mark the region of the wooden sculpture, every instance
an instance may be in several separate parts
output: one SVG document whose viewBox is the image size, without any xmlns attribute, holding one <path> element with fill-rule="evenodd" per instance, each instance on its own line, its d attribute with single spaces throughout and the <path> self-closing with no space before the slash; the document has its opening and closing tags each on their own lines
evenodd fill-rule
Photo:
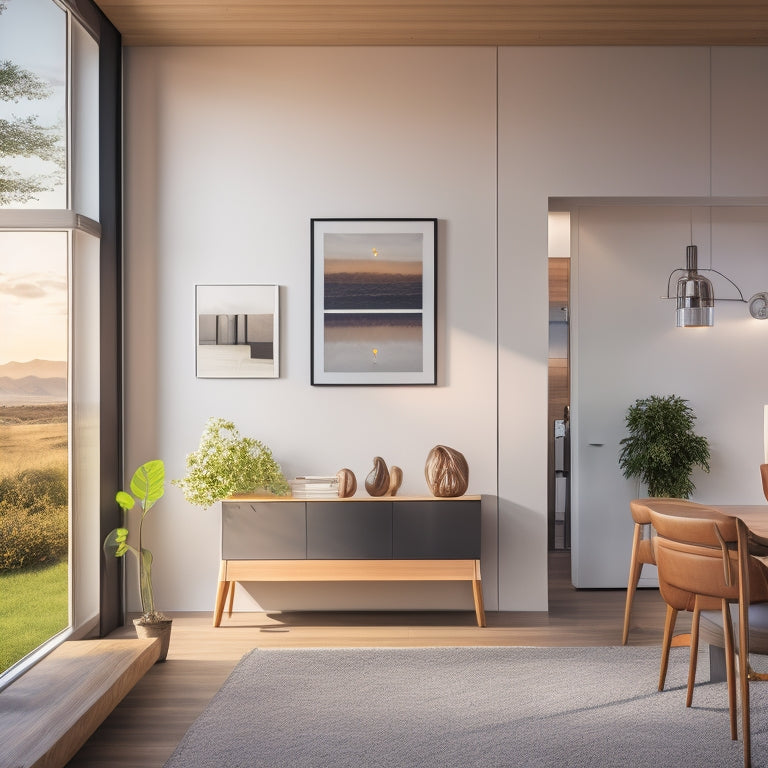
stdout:
<svg viewBox="0 0 768 768">
<path fill-rule="evenodd" d="M 354 473 L 349 468 L 343 468 L 337 472 L 338 486 L 338 496 L 344 498 L 353 496 L 357 489 L 357 482 Z"/>
<path fill-rule="evenodd" d="M 374 465 L 373 468 L 366 478 L 365 483 L 366 491 L 372 496 L 376 497 L 385 495 L 388 491 L 390 486 L 390 475 L 386 464 L 382 458 L 377 456 L 373 460 Z"/>
<path fill-rule="evenodd" d="M 466 491 L 468 486 L 469 469 L 465 457 L 459 452 L 452 448 L 438 444 L 429 452 L 425 467 L 425 474 L 428 487 L 434 496 L 441 497 L 454 497 L 463 495 Z"/>
<path fill-rule="evenodd" d="M 403 474 L 401 468 L 393 465 L 390 470 L 390 479 L 387 494 L 389 496 L 395 496 L 402 483 Z"/>
</svg>

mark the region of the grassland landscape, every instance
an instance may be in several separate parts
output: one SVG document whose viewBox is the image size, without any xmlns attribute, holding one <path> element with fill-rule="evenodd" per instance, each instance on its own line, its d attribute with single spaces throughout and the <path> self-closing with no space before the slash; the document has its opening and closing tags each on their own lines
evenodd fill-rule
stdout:
<svg viewBox="0 0 768 768">
<path fill-rule="evenodd" d="M 3 639 L 0 655 L 0 671 L 4 670 L 46 640 L 68 625 L 68 503 L 67 464 L 68 460 L 67 403 L 24 405 L 0 405 L 0 635 Z"/>
</svg>

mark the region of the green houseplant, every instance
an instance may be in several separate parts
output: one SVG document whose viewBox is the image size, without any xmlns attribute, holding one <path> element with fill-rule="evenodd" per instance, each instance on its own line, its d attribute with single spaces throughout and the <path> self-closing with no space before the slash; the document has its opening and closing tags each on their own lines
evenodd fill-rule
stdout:
<svg viewBox="0 0 768 768">
<path fill-rule="evenodd" d="M 647 486 L 648 495 L 652 497 L 668 497 L 688 499 L 696 487 L 690 477 L 697 466 L 709 473 L 710 453 L 708 439 L 694 433 L 695 415 L 685 399 L 675 395 L 663 396 L 654 395 L 637 401 L 627 409 L 626 424 L 629 435 L 620 441 L 619 464 L 626 478 L 636 478 Z"/>
<path fill-rule="evenodd" d="M 184 478 L 171 482 L 181 488 L 187 501 L 203 508 L 208 508 L 218 501 L 237 493 L 245 493 L 262 489 L 275 495 L 288 495 L 290 487 L 268 447 L 260 441 L 253 438 L 241 436 L 233 422 L 220 418 L 210 418 L 204 428 L 198 450 L 188 455 L 186 459 L 187 472 Z"/>
<path fill-rule="evenodd" d="M 129 552 L 133 554 L 137 562 L 142 614 L 134 623 L 139 637 L 161 637 L 161 653 L 159 661 L 164 661 L 167 654 L 172 620 L 155 609 L 152 581 L 152 571 L 153 557 L 152 553 L 143 543 L 143 524 L 147 515 L 157 501 L 164 495 L 165 471 L 163 460 L 151 460 L 141 465 L 134 473 L 130 483 L 130 492 L 121 490 L 116 493 L 115 499 L 123 514 L 123 525 L 111 531 L 106 538 L 104 544 L 105 552 L 111 552 L 118 558 Z M 139 516 L 136 547 L 128 543 L 129 530 L 128 525 L 129 513 L 135 508 L 137 501 L 141 511 Z"/>
</svg>

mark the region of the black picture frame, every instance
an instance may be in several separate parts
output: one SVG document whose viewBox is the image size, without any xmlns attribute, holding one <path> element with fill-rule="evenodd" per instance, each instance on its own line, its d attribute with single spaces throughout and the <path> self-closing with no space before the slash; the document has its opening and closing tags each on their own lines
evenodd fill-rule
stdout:
<svg viewBox="0 0 768 768">
<path fill-rule="evenodd" d="M 311 385 L 436 385 L 437 379 L 437 218 L 340 218 L 312 218 L 311 223 Z"/>
</svg>

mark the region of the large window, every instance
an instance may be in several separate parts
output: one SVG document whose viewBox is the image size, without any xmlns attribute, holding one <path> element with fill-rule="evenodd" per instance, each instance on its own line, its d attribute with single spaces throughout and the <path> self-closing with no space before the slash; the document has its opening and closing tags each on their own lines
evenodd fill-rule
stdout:
<svg viewBox="0 0 768 768">
<path fill-rule="evenodd" d="M 64 637 L 87 634 L 98 628 L 100 593 L 100 350 L 99 43 L 65 3 L 52 0 L 0 0 L 0 619 L 0 683 L 9 680 Z"/>
</svg>

